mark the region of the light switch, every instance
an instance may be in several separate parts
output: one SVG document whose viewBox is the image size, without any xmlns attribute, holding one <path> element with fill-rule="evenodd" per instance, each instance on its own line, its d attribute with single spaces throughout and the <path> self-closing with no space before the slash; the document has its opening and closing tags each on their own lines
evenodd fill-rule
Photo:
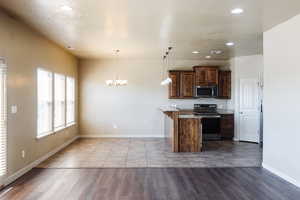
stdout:
<svg viewBox="0 0 300 200">
<path fill-rule="evenodd" d="M 11 108 L 11 112 L 12 114 L 16 114 L 18 112 L 18 108 L 17 105 L 12 105 Z"/>
</svg>

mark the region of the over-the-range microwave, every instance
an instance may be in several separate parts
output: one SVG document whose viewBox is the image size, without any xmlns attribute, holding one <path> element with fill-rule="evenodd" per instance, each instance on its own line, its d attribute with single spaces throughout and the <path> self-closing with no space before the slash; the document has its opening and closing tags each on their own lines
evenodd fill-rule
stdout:
<svg viewBox="0 0 300 200">
<path fill-rule="evenodd" d="M 213 98 L 218 96 L 218 89 L 216 85 L 212 85 L 214 86 L 196 86 L 196 90 L 195 94 L 197 95 L 194 95 L 198 98 Z"/>
</svg>

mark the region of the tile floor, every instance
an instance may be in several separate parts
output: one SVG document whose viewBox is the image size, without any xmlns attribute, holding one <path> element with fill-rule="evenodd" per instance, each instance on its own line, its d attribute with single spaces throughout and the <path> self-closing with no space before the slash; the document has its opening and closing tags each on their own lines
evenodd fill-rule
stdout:
<svg viewBox="0 0 300 200">
<path fill-rule="evenodd" d="M 225 141 L 205 142 L 203 152 L 197 153 L 172 153 L 169 146 L 166 144 L 164 139 L 150 138 L 141 139 L 133 138 L 123 139 L 102 138 L 100 139 L 79 139 L 38 166 L 38 168 L 122 168 L 155 167 L 195 167 L 199 168 L 210 167 L 256 167 L 261 165 L 262 151 L 258 144 Z"/>
</svg>

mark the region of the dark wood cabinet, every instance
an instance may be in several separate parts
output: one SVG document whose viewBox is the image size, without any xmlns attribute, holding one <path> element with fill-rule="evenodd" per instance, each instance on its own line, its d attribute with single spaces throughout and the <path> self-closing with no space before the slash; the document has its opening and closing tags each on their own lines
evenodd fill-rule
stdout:
<svg viewBox="0 0 300 200">
<path fill-rule="evenodd" d="M 195 69 L 195 75 L 196 85 L 198 86 L 202 85 L 206 85 L 206 73 L 207 75 L 205 68 L 202 68 L 198 67 L 196 68 Z"/>
<path fill-rule="evenodd" d="M 232 140 L 234 136 L 234 114 L 223 114 L 222 116 L 221 114 L 220 124 L 220 128 L 221 138 L 224 139 L 228 140 Z"/>
<path fill-rule="evenodd" d="M 195 66 L 193 71 L 173 70 L 169 71 L 169 76 L 172 80 L 172 83 L 169 84 L 169 99 L 188 99 L 195 98 L 195 90 L 196 86 L 218 86 L 218 98 L 223 99 L 231 99 L 231 71 L 221 71 L 216 67 L 211 67 Z"/>
<path fill-rule="evenodd" d="M 216 68 L 207 68 L 207 76 L 206 80 L 208 85 L 217 85 L 218 83 L 218 71 L 220 71 Z"/>
<path fill-rule="evenodd" d="M 231 97 L 231 71 L 219 71 L 219 76 L 218 93 L 218 98 L 223 99 L 230 99 Z"/>
<path fill-rule="evenodd" d="M 172 83 L 169 84 L 169 99 L 175 99 L 190 98 L 194 98 L 195 77 L 195 73 L 192 71 L 171 71 L 169 72 L 169 76 L 172 80 Z"/>
<path fill-rule="evenodd" d="M 170 71 L 169 74 L 169 79 L 170 77 L 172 81 L 169 85 L 169 99 L 178 98 L 180 98 L 180 72 L 178 71 Z"/>
<path fill-rule="evenodd" d="M 196 66 L 194 67 L 195 75 L 195 81 L 197 86 L 215 85 L 218 85 L 218 80 L 219 82 L 218 75 L 218 71 L 219 71 L 217 67 L 210 67 Z"/>
<path fill-rule="evenodd" d="M 195 73 L 190 71 L 183 71 L 181 72 L 180 73 L 180 96 L 183 98 L 192 98 L 194 97 L 195 79 Z"/>
<path fill-rule="evenodd" d="M 202 131 L 201 124 L 201 120 L 196 118 L 180 118 L 182 119 L 178 119 L 178 143 L 179 149 L 178 147 L 179 152 L 197 152 L 201 151 L 202 147 L 202 136 L 201 129 Z"/>
</svg>

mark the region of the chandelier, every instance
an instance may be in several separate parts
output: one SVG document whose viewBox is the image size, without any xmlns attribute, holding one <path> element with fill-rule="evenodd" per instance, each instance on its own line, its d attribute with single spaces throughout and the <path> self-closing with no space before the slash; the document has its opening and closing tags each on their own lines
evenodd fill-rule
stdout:
<svg viewBox="0 0 300 200">
<path fill-rule="evenodd" d="M 106 84 L 109 86 L 124 86 L 128 84 L 128 81 L 126 80 L 122 80 L 116 79 L 114 80 L 106 80 Z"/>
<path fill-rule="evenodd" d="M 119 76 L 116 76 L 116 78 L 111 80 L 106 80 L 106 85 L 111 87 L 126 86 L 128 84 L 128 80 L 125 80 L 119 79 Z M 117 59 L 120 52 L 120 50 L 115 50 L 116 58 Z"/>
</svg>

